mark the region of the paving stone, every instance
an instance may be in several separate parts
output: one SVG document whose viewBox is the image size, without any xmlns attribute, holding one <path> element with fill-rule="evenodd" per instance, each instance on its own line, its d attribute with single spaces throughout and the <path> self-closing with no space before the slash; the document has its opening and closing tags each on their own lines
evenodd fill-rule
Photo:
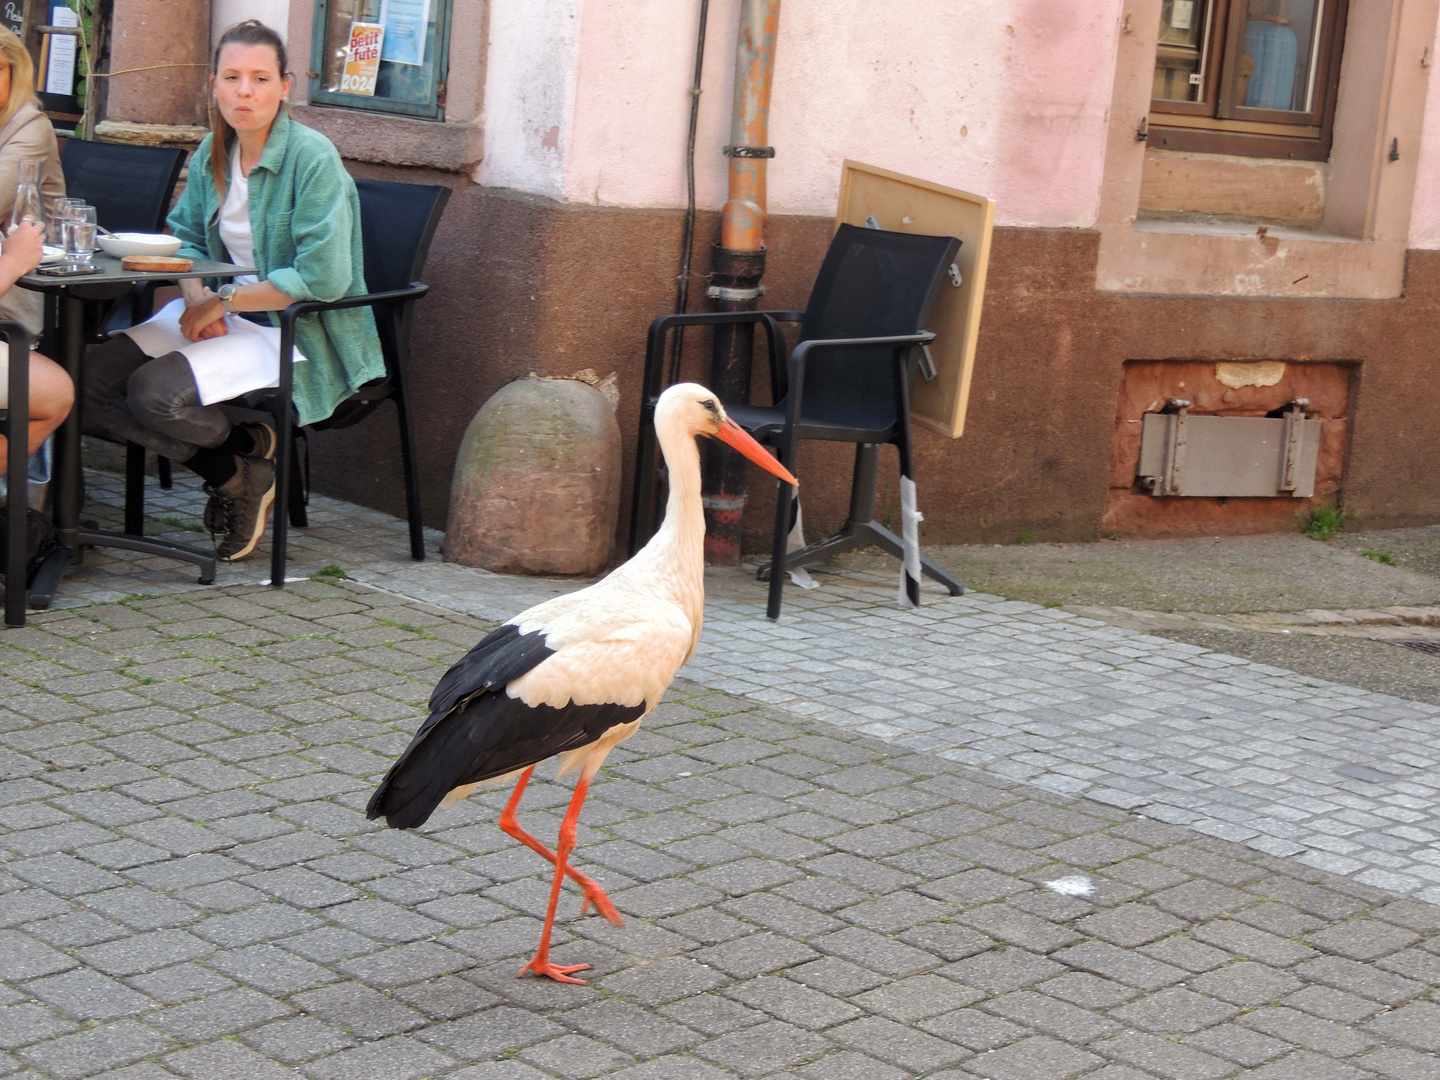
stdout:
<svg viewBox="0 0 1440 1080">
<path fill-rule="evenodd" d="M 74 1019 L 82 1021 L 102 1021 L 137 1015 L 159 1007 L 156 1001 L 127 987 L 120 982 L 86 969 L 78 969 L 29 982 L 25 988 L 26 993 L 46 1002 Z"/>
<path fill-rule="evenodd" d="M 852 1000 L 869 1012 L 873 1012 L 902 1023 L 911 1023 L 973 1004 L 985 997 L 982 992 L 930 973 L 888 982 L 874 990 L 859 995 Z"/>
<path fill-rule="evenodd" d="M 93 1027 L 21 1050 L 19 1056 L 41 1070 L 46 1075 L 66 1080 L 90 1075 L 106 1069 L 112 1069 L 163 1053 L 175 1045 L 170 1038 L 135 1021 L 126 1019 L 102 1026 Z"/>
<path fill-rule="evenodd" d="M 967 1070 L 977 1075 L 995 1080 L 1026 1080 L 1038 1076 L 1063 1080 L 1080 1075 L 1103 1061 L 1099 1056 L 1042 1035 L 1037 1035 L 1002 1049 L 988 1052 L 967 1063 Z"/>
<path fill-rule="evenodd" d="M 359 1038 L 373 1039 L 409 1031 L 425 1026 L 425 1016 L 374 990 L 351 981 L 299 994 L 290 999 L 293 1004 L 323 1021 L 344 1028 Z"/>
<path fill-rule="evenodd" d="M 305 1066 L 305 1074 L 320 1080 L 351 1080 L 362 1076 L 370 1080 L 414 1080 L 435 1075 L 455 1064 L 454 1058 L 404 1036 L 395 1036 L 331 1055 Z"/>
<path fill-rule="evenodd" d="M 1375 1047 L 1376 1040 L 1360 1031 L 1284 1007 L 1267 1007 L 1246 1013 L 1239 1022 L 1250 1028 L 1328 1056 L 1347 1057 Z"/>
<path fill-rule="evenodd" d="M 862 1049 L 870 1055 L 919 1073 L 930 1072 L 968 1058 L 970 1052 L 952 1043 L 880 1017 L 865 1017 L 837 1027 L 828 1033 L 829 1037 L 852 1049 Z"/>
<path fill-rule="evenodd" d="M 1052 1036 L 1072 1045 L 1082 1045 L 1111 1032 L 1118 1030 L 1119 1026 L 1114 1020 L 1099 1014 L 1033 991 L 1020 991 L 990 999 L 983 1004 L 983 1009 L 1014 1022 Z"/>
<path fill-rule="evenodd" d="M 1251 1071 L 1247 1075 L 1265 1080 L 1367 1080 L 1373 1074 L 1343 1063 L 1304 1051 L 1300 1051 L 1281 1060 Z"/>
<path fill-rule="evenodd" d="M 1440 1051 L 1440 1006 L 1432 1001 L 1415 1001 L 1389 1012 L 1382 1013 L 1365 1025 L 1365 1030 L 1374 1035 L 1396 1040 L 1416 1049 L 1431 1052 Z"/>
<path fill-rule="evenodd" d="M 1306 940 L 1312 945 L 1325 952 L 1360 961 L 1371 961 L 1408 947 L 1420 940 L 1420 935 L 1406 929 L 1375 920 L 1359 918 L 1346 920 L 1306 936 Z"/>
<path fill-rule="evenodd" d="M 1251 1068 L 1292 1052 L 1295 1048 L 1292 1044 L 1234 1024 L 1230 1023 L 1220 1025 L 1195 1033 L 1185 1040 L 1185 1044 Z"/>
<path fill-rule="evenodd" d="M 278 1021 L 242 1032 L 239 1039 L 268 1058 L 286 1064 L 293 1064 L 324 1056 L 356 1045 L 356 1041 L 338 1025 L 327 1025 L 312 1017 Z"/>
<path fill-rule="evenodd" d="M 1090 1044 L 1090 1049 L 1100 1056 L 1138 1069 L 1147 1074 L 1164 1077 L 1168 1080 L 1216 1080 L 1236 1074 L 1240 1070 L 1236 1064 L 1208 1053 L 1145 1033 L 1127 1032 L 1112 1038 Z"/>
<path fill-rule="evenodd" d="M 1126 904 L 1087 917 L 1075 923 L 1075 929 L 1088 936 L 1096 937 L 1123 947 L 1140 946 L 1185 929 L 1184 922 L 1146 905 L 1138 904 Z"/>
<path fill-rule="evenodd" d="M 232 1077 L 244 1077 L 248 1080 L 286 1080 L 296 1074 L 248 1048 L 226 1041 L 222 1041 L 169 1054 L 164 1060 L 166 1066 L 185 1076 L 201 1080 L 225 1080 Z"/>
</svg>

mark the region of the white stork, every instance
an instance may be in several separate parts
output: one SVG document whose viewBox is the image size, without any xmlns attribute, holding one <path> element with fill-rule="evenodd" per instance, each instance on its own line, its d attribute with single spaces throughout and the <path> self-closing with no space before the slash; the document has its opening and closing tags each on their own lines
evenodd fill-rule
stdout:
<svg viewBox="0 0 1440 1080">
<path fill-rule="evenodd" d="M 669 497 L 663 526 L 641 551 L 596 584 L 529 608 L 489 634 L 442 676 L 429 701 L 430 714 L 368 802 L 367 818 L 384 817 L 389 827 L 407 829 L 423 825 L 438 806 L 463 798 L 487 781 L 519 780 L 498 822 L 502 830 L 551 862 L 556 867 L 538 953 L 520 970 L 564 982 L 583 983 L 570 975 L 591 965 L 556 966 L 549 961 L 549 943 L 563 878 L 568 874 L 584 892 L 583 912 L 590 904 L 616 925 L 622 920 L 600 886 L 568 865 L 581 808 L 589 783 L 611 749 L 634 733 L 698 645 L 703 611 L 703 526 L 697 434 L 718 438 L 787 483 L 799 486 L 794 477 L 727 416 L 715 394 L 700 385 L 685 382 L 668 388 L 656 403 L 655 424 L 669 476 Z M 520 828 L 514 812 L 537 763 L 561 754 L 559 774 L 581 770 L 553 852 Z"/>
</svg>

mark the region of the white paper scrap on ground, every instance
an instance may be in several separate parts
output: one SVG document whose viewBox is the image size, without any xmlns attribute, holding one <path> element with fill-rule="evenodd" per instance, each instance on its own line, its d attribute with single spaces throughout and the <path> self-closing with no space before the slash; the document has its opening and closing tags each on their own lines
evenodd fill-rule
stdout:
<svg viewBox="0 0 1440 1080">
<path fill-rule="evenodd" d="M 1062 895 L 1071 896 L 1089 896 L 1095 892 L 1095 885 L 1091 879 L 1082 875 L 1075 875 L 1062 878 L 1045 883 L 1046 887 Z"/>
<path fill-rule="evenodd" d="M 902 476 L 900 480 L 903 558 L 898 593 L 899 605 L 904 608 L 914 607 L 907 592 L 907 579 L 912 579 L 918 583 L 921 576 L 920 552 L 918 542 L 918 525 L 924 516 L 917 510 L 916 488 L 912 479 Z"/>
</svg>

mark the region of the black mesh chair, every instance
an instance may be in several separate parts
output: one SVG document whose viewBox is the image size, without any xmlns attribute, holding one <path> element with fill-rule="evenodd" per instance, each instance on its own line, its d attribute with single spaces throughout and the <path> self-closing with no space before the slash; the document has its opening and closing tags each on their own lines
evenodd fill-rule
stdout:
<svg viewBox="0 0 1440 1080">
<path fill-rule="evenodd" d="M 296 322 L 302 317 L 328 310 L 369 306 L 374 313 L 387 375 L 362 386 L 327 419 L 309 426 L 315 430 L 346 427 L 359 423 L 388 399 L 395 403 L 398 417 L 411 555 L 416 562 L 424 560 L 423 523 L 407 381 L 414 302 L 430 291 L 420 280 L 434 233 L 451 192 L 448 188 L 360 179 L 355 181 L 359 194 L 365 277 L 369 293 L 332 302 L 305 301 L 293 304 L 280 313 L 280 367 L 278 388 L 247 397 L 241 404 L 248 407 L 263 406 L 273 413 L 278 440 L 272 539 L 271 585 L 280 588 L 285 580 L 288 524 L 306 525 L 303 487 L 295 447 L 297 429 L 292 402 Z M 135 488 L 143 489 L 143 455 L 138 482 L 127 483 L 127 524 L 144 516 L 138 509 L 132 515 L 131 496 Z"/>
<path fill-rule="evenodd" d="M 70 138 L 60 153 L 67 196 L 82 199 L 96 208 L 97 221 L 111 232 L 162 233 L 178 179 L 187 156 L 185 149 L 114 144 Z M 138 324 L 149 314 L 157 285 L 153 283 L 138 285 L 107 308 L 94 324 L 87 328 L 87 338 L 93 342 L 103 341 L 107 332 Z M 171 487 L 170 460 L 160 456 L 158 464 L 162 487 Z M 142 454 L 143 450 L 132 445 L 129 455 Z"/>
<path fill-rule="evenodd" d="M 158 232 L 163 230 L 176 184 L 186 157 L 185 149 L 113 144 L 72 138 L 66 142 L 60 158 L 68 196 L 82 199 L 95 207 L 98 221 L 112 232 Z"/>
<path fill-rule="evenodd" d="M 771 563 L 761 569 L 760 578 L 770 577 L 767 616 L 779 616 L 785 571 L 870 543 L 903 558 L 902 540 L 874 519 L 879 445 L 896 445 L 902 478 L 913 479 L 909 383 L 918 355 L 935 336 L 924 329 L 933 304 L 961 243 L 954 238 L 895 233 L 841 224 L 824 259 L 804 312 L 775 311 L 661 316 L 651 325 L 648 342 L 631 529 L 631 553 L 655 531 L 656 487 L 654 408 L 664 383 L 663 362 L 668 331 L 689 326 L 744 322 L 758 323 L 766 330 L 774 406 L 725 403 L 728 415 L 760 441 L 777 448 L 781 462 L 794 472 L 799 439 L 857 443 L 849 516 L 840 533 L 787 555 L 786 548 L 793 518 L 792 501 L 781 496 L 777 503 Z M 920 569 L 958 596 L 962 583 L 923 557 Z M 799 343 L 787 361 L 780 323 L 800 323 Z M 918 601 L 918 582 L 909 583 L 911 602 Z"/>
</svg>

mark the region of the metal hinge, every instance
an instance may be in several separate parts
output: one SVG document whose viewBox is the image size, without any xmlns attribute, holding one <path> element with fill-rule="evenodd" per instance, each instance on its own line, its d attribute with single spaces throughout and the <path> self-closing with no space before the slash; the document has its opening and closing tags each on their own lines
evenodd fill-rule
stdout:
<svg viewBox="0 0 1440 1080">
<path fill-rule="evenodd" d="M 439 83 L 437 90 L 437 106 L 444 107 L 446 103 L 447 83 L 443 81 Z"/>
</svg>

